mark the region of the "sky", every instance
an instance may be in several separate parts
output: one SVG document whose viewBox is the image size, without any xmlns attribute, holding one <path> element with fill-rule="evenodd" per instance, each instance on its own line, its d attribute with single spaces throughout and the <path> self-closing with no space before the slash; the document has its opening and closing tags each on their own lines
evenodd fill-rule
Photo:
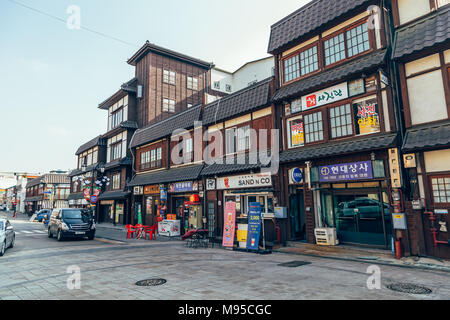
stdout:
<svg viewBox="0 0 450 320">
<path fill-rule="evenodd" d="M 0 172 L 20 172 L 45 173 L 51 170 L 69 170 L 76 167 L 76 151 L 79 146 L 107 131 L 107 111 L 98 109 L 98 105 L 117 91 L 121 85 L 134 77 L 134 68 L 125 62 L 148 40 L 155 44 L 214 64 L 221 69 L 234 71 L 246 62 L 266 57 L 270 32 L 270 26 L 304 5 L 309 0 L 230 0 L 226 1 L 210 0 L 50 0 L 0 0 Z M 80 9 L 81 29 L 69 29 L 66 22 L 73 16 L 67 9 L 74 5 Z"/>
</svg>

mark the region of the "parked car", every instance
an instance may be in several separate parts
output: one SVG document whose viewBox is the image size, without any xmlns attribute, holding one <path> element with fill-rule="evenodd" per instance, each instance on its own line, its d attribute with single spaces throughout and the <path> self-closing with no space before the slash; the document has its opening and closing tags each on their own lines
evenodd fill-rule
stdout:
<svg viewBox="0 0 450 320">
<path fill-rule="evenodd" d="M 49 219 L 50 218 L 52 211 L 51 209 L 43 209 L 37 212 L 36 213 L 36 218 L 35 218 L 38 222 L 42 222 L 45 218 L 46 214 L 47 215 Z"/>
<path fill-rule="evenodd" d="M 4 255 L 7 248 L 13 248 L 15 244 L 15 234 L 13 226 L 10 223 L 7 219 L 0 219 L 0 256 Z"/>
<path fill-rule="evenodd" d="M 90 210 L 82 209 L 54 209 L 51 215 L 48 225 L 48 237 L 51 238 L 56 235 L 57 240 L 61 241 L 65 238 L 81 238 L 86 237 L 90 240 L 93 240 L 95 236 L 95 224 L 94 219 Z"/>
</svg>

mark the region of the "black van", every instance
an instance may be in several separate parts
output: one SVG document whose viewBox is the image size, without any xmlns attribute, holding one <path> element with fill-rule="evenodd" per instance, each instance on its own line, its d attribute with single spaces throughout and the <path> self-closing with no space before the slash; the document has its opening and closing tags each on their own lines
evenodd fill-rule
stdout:
<svg viewBox="0 0 450 320">
<path fill-rule="evenodd" d="M 64 238 L 68 237 L 77 238 L 75 237 L 82 238 L 86 237 L 90 240 L 93 240 L 95 236 L 95 224 L 94 219 L 90 210 L 82 209 L 53 209 L 48 226 L 48 237 L 51 238 L 55 235 L 58 241 L 60 241 Z"/>
</svg>

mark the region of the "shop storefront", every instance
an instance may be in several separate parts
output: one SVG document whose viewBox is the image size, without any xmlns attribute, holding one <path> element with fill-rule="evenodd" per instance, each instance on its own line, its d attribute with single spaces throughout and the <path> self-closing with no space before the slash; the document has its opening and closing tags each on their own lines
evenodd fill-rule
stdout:
<svg viewBox="0 0 450 320">
<path fill-rule="evenodd" d="M 182 182 L 169 183 L 167 191 L 168 191 L 170 213 L 176 216 L 176 220 L 179 220 L 183 232 L 185 233 L 190 230 L 201 229 L 205 227 L 203 211 L 203 185 L 202 181 L 186 181 Z"/>
<path fill-rule="evenodd" d="M 273 188 L 273 178 L 270 173 L 263 173 L 255 174 L 251 173 L 249 174 L 219 177 L 214 179 L 210 177 L 206 179 L 207 198 L 206 205 L 208 219 L 208 228 L 211 234 L 217 236 L 223 235 L 224 212 L 227 202 L 235 202 L 235 218 L 237 234 L 245 234 L 248 226 L 248 219 L 251 203 L 259 203 L 261 206 L 261 213 L 264 219 L 266 240 L 274 241 L 273 231 L 274 227 L 273 223 L 275 215 L 275 207 L 279 203 Z M 245 242 L 244 239 L 237 238 L 238 242 Z"/>
<path fill-rule="evenodd" d="M 160 215 L 161 197 L 160 198 L 161 190 L 165 189 L 163 185 L 150 185 L 144 187 L 143 191 L 144 195 L 143 220 L 142 218 L 143 224 L 150 226 L 154 225 L 158 222 L 156 218 Z"/>
<path fill-rule="evenodd" d="M 126 192 L 116 191 L 118 192 L 111 191 L 113 192 L 105 192 L 99 196 L 99 202 L 97 203 L 98 209 L 98 223 L 109 223 L 119 225 L 124 225 L 130 223 L 129 203 L 129 199 L 130 193 Z"/>
<path fill-rule="evenodd" d="M 351 243 L 375 246 L 387 249 L 392 248 L 392 216 L 389 192 L 389 182 L 386 178 L 385 164 L 384 160 L 370 160 L 354 162 L 340 162 L 338 158 L 325 161 L 318 161 L 316 166 L 311 169 L 311 181 L 317 188 L 314 192 L 315 204 L 317 208 L 318 222 L 322 227 L 335 228 L 340 243 Z"/>
</svg>

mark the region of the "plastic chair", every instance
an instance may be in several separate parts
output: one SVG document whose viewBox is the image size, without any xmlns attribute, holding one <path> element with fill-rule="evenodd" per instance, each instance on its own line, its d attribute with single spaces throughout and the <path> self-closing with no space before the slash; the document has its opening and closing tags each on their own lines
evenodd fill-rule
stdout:
<svg viewBox="0 0 450 320">
<path fill-rule="evenodd" d="M 156 237 L 157 225 L 153 225 L 155 226 L 147 227 L 146 227 L 144 231 L 145 235 L 145 239 L 147 239 L 147 235 L 149 235 L 151 241 L 152 239 L 153 241 L 153 236 L 154 234 L 156 239 Z"/>
<path fill-rule="evenodd" d="M 130 235 L 132 239 L 133 237 L 134 239 L 135 234 L 136 236 L 136 232 L 137 230 L 131 225 L 126 225 L 125 227 L 127 230 L 127 239 L 130 239 Z"/>
<path fill-rule="evenodd" d="M 142 236 L 144 228 L 144 225 L 140 224 L 136 224 L 134 227 L 136 231 L 136 239 L 140 239 Z"/>
</svg>

